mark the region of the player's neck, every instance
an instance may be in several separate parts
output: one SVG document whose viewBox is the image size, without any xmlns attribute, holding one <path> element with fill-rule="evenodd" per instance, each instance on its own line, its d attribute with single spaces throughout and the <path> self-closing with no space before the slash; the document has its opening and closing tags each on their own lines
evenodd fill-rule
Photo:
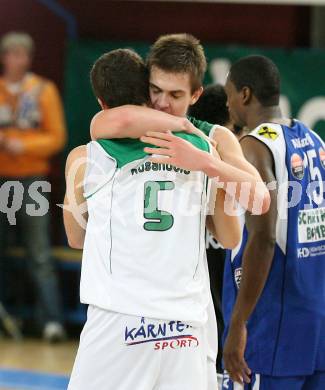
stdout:
<svg viewBox="0 0 325 390">
<path fill-rule="evenodd" d="M 286 120 L 286 119 L 283 118 L 281 110 L 279 106 L 263 107 L 260 106 L 255 108 L 248 117 L 247 120 L 247 127 L 250 129 L 254 129 L 262 123 L 274 123 L 285 124 Z"/>
</svg>

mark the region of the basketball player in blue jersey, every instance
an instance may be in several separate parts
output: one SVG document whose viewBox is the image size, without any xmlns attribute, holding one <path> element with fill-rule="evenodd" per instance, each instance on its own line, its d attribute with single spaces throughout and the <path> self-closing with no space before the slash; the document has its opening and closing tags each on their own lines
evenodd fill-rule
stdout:
<svg viewBox="0 0 325 390">
<path fill-rule="evenodd" d="M 262 56 L 247 56 L 232 65 L 225 85 L 230 114 L 237 125 L 248 127 L 252 131 L 240 141 L 246 158 L 257 168 L 263 180 L 270 184 L 271 204 L 269 212 L 259 216 L 246 214 L 241 243 L 231 253 L 226 262 L 223 297 L 223 304 L 226 329 L 226 339 L 224 347 L 224 363 L 226 370 L 223 383 L 223 390 L 245 389 L 264 390 L 325 390 L 325 204 L 323 195 L 325 178 L 325 144 L 316 133 L 297 120 L 283 118 L 279 107 L 280 85 L 279 71 L 271 60 Z"/>
</svg>

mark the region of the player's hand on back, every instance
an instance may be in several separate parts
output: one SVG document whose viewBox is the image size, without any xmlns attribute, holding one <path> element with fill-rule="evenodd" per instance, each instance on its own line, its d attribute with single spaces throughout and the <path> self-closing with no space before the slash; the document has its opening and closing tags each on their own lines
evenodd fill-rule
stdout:
<svg viewBox="0 0 325 390">
<path fill-rule="evenodd" d="M 193 171 L 204 171 L 211 155 L 210 154 L 199 149 L 194 146 L 189 142 L 168 132 L 169 133 L 148 132 L 146 136 L 141 137 L 141 141 L 157 147 L 145 147 L 143 151 L 154 156 L 150 158 L 151 162 L 157 163 L 170 164 L 174 166 Z"/>
</svg>

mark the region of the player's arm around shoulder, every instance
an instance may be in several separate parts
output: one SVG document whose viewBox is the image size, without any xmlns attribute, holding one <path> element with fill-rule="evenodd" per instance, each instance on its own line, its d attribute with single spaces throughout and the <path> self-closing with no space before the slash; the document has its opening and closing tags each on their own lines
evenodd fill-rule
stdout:
<svg viewBox="0 0 325 390">
<path fill-rule="evenodd" d="M 127 136 L 127 126 L 131 126 L 130 125 L 132 118 L 132 106 L 125 105 L 125 106 L 118 107 L 110 109 L 104 109 L 100 111 L 92 118 L 90 126 L 90 133 L 92 140 L 103 139 L 110 139 L 119 138 L 122 136 Z"/>
<path fill-rule="evenodd" d="M 82 249 L 83 247 L 88 216 L 88 212 L 86 199 L 84 197 L 84 190 L 83 185 L 87 161 L 87 147 L 83 145 L 72 150 L 67 157 L 65 173 L 66 183 L 66 191 L 64 201 L 63 213 L 64 223 L 66 233 L 70 247 L 77 249 Z"/>
<path fill-rule="evenodd" d="M 213 135 L 213 139 L 217 145 L 217 150 L 222 160 L 227 163 L 239 169 L 243 172 L 243 179 L 252 184 L 250 189 L 248 205 L 247 209 L 254 212 L 254 214 L 263 214 L 268 211 L 270 204 L 270 198 L 269 193 L 258 171 L 245 157 L 241 145 L 233 133 L 227 128 L 223 126 L 217 126 Z M 260 204 L 261 207 L 253 209 L 254 204 Z"/>
<path fill-rule="evenodd" d="M 179 117 L 155 110 L 151 108 L 143 106 L 127 105 L 126 105 L 110 109 L 106 109 L 99 112 L 94 116 L 91 122 L 90 129 L 91 138 L 94 140 L 100 139 L 129 138 L 139 138 L 144 135 L 148 130 L 155 132 L 180 131 L 194 132 L 198 131 L 187 118 Z"/>
</svg>

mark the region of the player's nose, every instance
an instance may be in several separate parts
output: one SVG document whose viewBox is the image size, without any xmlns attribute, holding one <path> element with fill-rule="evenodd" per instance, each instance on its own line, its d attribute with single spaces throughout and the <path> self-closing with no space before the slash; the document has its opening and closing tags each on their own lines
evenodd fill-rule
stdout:
<svg viewBox="0 0 325 390">
<path fill-rule="evenodd" d="M 168 109 L 169 105 L 169 101 L 168 97 L 164 94 L 161 94 L 157 100 L 156 104 L 157 104 L 159 110 L 164 110 Z"/>
</svg>

